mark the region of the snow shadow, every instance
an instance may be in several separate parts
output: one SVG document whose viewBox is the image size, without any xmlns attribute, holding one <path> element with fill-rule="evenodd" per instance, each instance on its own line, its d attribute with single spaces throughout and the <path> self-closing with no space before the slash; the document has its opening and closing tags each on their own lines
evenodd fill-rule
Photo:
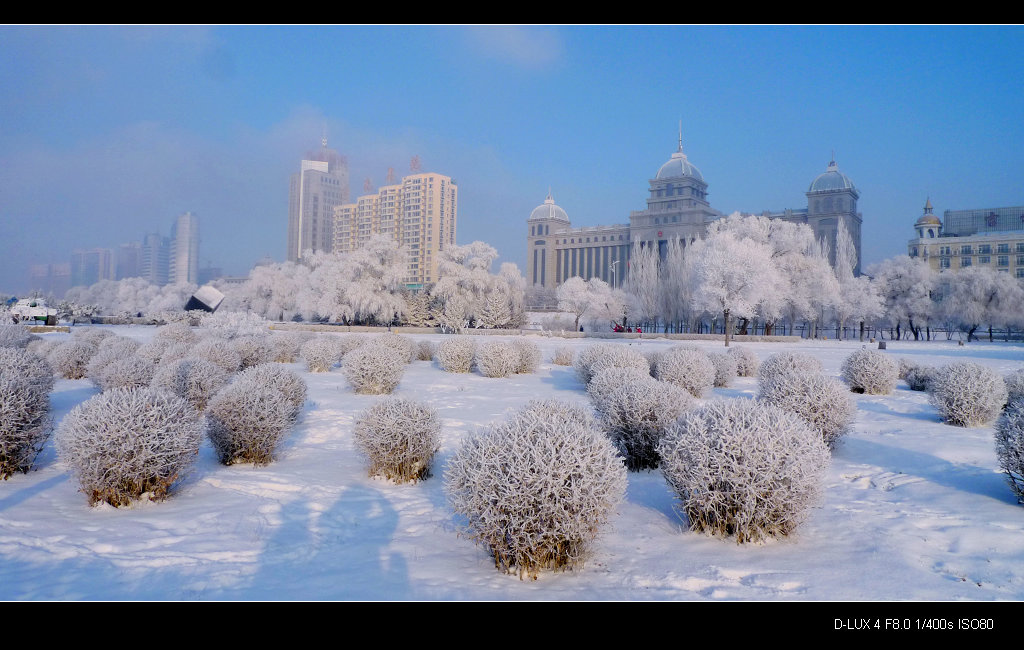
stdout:
<svg viewBox="0 0 1024 650">
<path fill-rule="evenodd" d="M 941 423 L 942 421 L 936 409 L 927 404 L 920 405 L 920 408 L 916 408 L 909 410 L 900 410 L 894 409 L 888 401 L 883 400 L 865 399 L 857 400 L 857 410 L 901 418 L 912 419 L 932 423 Z M 907 389 L 905 389 L 909 392 L 914 392 Z M 908 402 L 901 402 L 905 404 Z"/>
<path fill-rule="evenodd" d="M 59 474 L 37 483 L 29 483 L 0 499 L 0 512 L 15 506 L 44 492 L 49 489 L 69 480 L 68 474 Z M 9 478 L 8 482 L 8 488 L 18 483 Z"/>
</svg>

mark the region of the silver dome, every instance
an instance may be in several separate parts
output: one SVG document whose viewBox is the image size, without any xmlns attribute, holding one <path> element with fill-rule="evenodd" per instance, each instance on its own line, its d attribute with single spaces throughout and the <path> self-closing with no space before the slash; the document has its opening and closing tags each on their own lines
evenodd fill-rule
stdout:
<svg viewBox="0 0 1024 650">
<path fill-rule="evenodd" d="M 552 219 L 569 222 L 569 218 L 566 212 L 559 206 L 555 204 L 549 190 L 549 193 L 544 203 L 533 210 L 530 216 L 529 220 Z"/>
<path fill-rule="evenodd" d="M 655 179 L 665 179 L 681 177 L 691 177 L 702 181 L 704 180 L 700 171 L 693 164 L 689 162 L 685 154 L 680 150 L 672 154 L 671 159 L 661 166 L 656 175 Z"/>
<path fill-rule="evenodd" d="M 808 191 L 811 192 L 819 192 L 841 190 L 851 190 L 855 189 L 853 184 L 847 176 L 839 171 L 834 159 L 829 164 L 825 173 L 820 174 L 812 183 Z"/>
</svg>

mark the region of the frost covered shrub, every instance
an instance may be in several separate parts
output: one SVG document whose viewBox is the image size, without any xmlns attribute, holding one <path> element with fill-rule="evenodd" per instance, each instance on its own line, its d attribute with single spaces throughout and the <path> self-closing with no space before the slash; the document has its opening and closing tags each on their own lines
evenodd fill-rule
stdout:
<svg viewBox="0 0 1024 650">
<path fill-rule="evenodd" d="M 720 352 L 706 353 L 715 368 L 714 387 L 727 387 L 731 385 L 733 378 L 737 376 L 738 372 L 738 366 L 736 357 L 728 353 Z"/>
<path fill-rule="evenodd" d="M 544 569 L 560 570 L 582 568 L 590 544 L 624 496 L 627 478 L 621 459 L 609 441 L 596 430 L 592 418 L 582 407 L 554 401 L 533 401 L 504 421 L 471 435 L 451 459 L 444 473 L 445 490 L 455 512 L 466 519 L 466 534 L 489 549 L 499 569 L 535 578 Z"/>
<path fill-rule="evenodd" d="M 920 366 L 917 362 L 906 357 L 898 357 L 896 361 L 898 365 L 898 379 L 906 379 L 908 372 L 913 369 Z"/>
<path fill-rule="evenodd" d="M 729 354 L 735 358 L 737 365 L 737 376 L 746 377 L 756 376 L 761 363 L 759 358 L 755 352 L 749 348 L 741 346 L 730 347 Z"/>
<path fill-rule="evenodd" d="M 157 367 L 146 360 L 133 356 L 114 360 L 103 368 L 97 377 L 92 378 L 94 382 L 102 391 L 106 391 L 118 388 L 141 388 L 149 386 L 155 374 Z"/>
<path fill-rule="evenodd" d="M 186 322 L 178 322 L 158 327 L 153 337 L 153 340 L 165 341 L 169 344 L 178 344 L 193 345 L 198 341 L 199 337 Z"/>
<path fill-rule="evenodd" d="M 4 358 L 0 362 L 0 480 L 5 480 L 16 472 L 28 472 L 34 460 L 42 449 L 49 435 L 51 424 L 49 416 L 49 387 L 53 383 L 52 374 L 45 377 L 33 376 L 31 367 L 27 374 L 16 374 L 11 371 L 15 364 L 24 361 Z M 29 353 L 17 348 L 9 348 L 0 351 L 19 352 L 28 357 Z"/>
<path fill-rule="evenodd" d="M 390 394 L 400 381 L 407 363 L 407 358 L 404 353 L 394 348 L 371 343 L 367 343 L 348 353 L 343 359 L 343 372 L 355 392 L 362 394 Z"/>
<path fill-rule="evenodd" d="M 135 350 L 135 356 L 146 360 L 155 365 L 160 363 L 165 352 L 171 345 L 169 341 L 165 340 L 159 340 L 153 339 L 143 344 Z"/>
<path fill-rule="evenodd" d="M 773 381 L 760 383 L 759 399 L 766 403 L 772 404 L 788 412 L 796 414 L 820 434 L 822 439 L 830 449 L 834 448 L 841 437 L 847 433 L 856 415 L 856 405 L 848 389 L 836 379 L 817 373 L 793 373 L 780 375 Z"/>
<path fill-rule="evenodd" d="M 693 405 L 694 399 L 686 389 L 653 379 L 646 373 L 634 368 L 609 368 L 594 375 L 587 390 L 610 438 L 625 459 L 626 467 L 632 471 L 657 468 L 659 463 L 657 446 L 668 426 Z"/>
<path fill-rule="evenodd" d="M 114 335 L 111 331 L 96 327 L 85 326 L 72 329 L 72 340 L 90 343 L 95 346 L 99 346 L 103 339 Z"/>
<path fill-rule="evenodd" d="M 415 343 L 409 337 L 389 332 L 375 336 L 370 341 L 377 345 L 391 348 L 401 353 L 406 363 L 411 363 L 415 357 Z"/>
<path fill-rule="evenodd" d="M 171 342 L 165 347 L 159 359 L 159 364 L 165 364 L 172 363 L 181 359 L 188 358 L 192 353 L 192 345 L 184 343 L 175 343 Z"/>
<path fill-rule="evenodd" d="M 250 386 L 260 390 L 264 388 L 272 388 L 282 393 L 291 408 L 289 415 L 292 422 L 297 421 L 306 400 L 307 388 L 305 383 L 299 375 L 275 363 L 267 363 L 252 367 L 241 372 L 235 377 L 234 383 Z"/>
<path fill-rule="evenodd" d="M 602 354 L 598 356 L 590 363 L 589 370 L 591 379 L 604 370 L 611 368 L 626 368 L 638 371 L 646 375 L 650 375 L 650 365 L 646 357 L 634 348 L 620 345 L 611 345 L 602 349 Z"/>
<path fill-rule="evenodd" d="M 26 328 L 19 325 L 0 325 L 0 348 L 26 348 L 35 336 Z"/>
<path fill-rule="evenodd" d="M 387 398 L 362 413 L 355 422 L 354 435 L 356 445 L 370 460 L 369 474 L 393 480 L 397 483 L 414 482 L 428 477 L 431 461 L 439 447 L 441 422 L 435 410 L 424 404 L 415 401 L 398 398 Z"/>
<path fill-rule="evenodd" d="M 434 357 L 436 346 L 431 341 L 425 340 L 421 340 L 417 342 L 416 349 L 416 359 L 422 361 L 431 361 Z"/>
<path fill-rule="evenodd" d="M 556 365 L 567 366 L 572 365 L 574 354 L 573 348 L 569 346 L 561 346 L 556 349 L 551 359 L 551 362 Z"/>
<path fill-rule="evenodd" d="M 269 339 L 269 335 L 258 335 L 256 336 L 242 336 L 231 340 L 231 346 L 239 353 L 241 360 L 240 368 L 245 369 L 271 361 L 272 349 Z"/>
<path fill-rule="evenodd" d="M 202 329 L 212 333 L 221 338 L 232 339 L 241 336 L 251 336 L 265 334 L 268 330 L 269 325 L 268 321 L 258 314 L 251 312 L 227 312 L 219 311 L 211 313 L 204 313 L 199 320 L 199 325 Z"/>
<path fill-rule="evenodd" d="M 86 376 L 86 368 L 88 363 L 97 350 L 96 346 L 89 342 L 73 338 L 55 347 L 51 353 L 49 359 L 51 365 L 56 373 L 62 377 L 69 379 L 80 379 Z"/>
<path fill-rule="evenodd" d="M 605 343 L 587 346 L 576 353 L 573 363 L 577 376 L 584 385 L 589 384 L 592 375 L 591 366 L 596 360 L 611 353 L 620 346 Z"/>
<path fill-rule="evenodd" d="M 276 448 L 295 421 L 296 409 L 285 393 L 274 386 L 259 381 L 236 381 L 226 386 L 211 399 L 207 406 L 208 436 L 219 459 L 223 464 L 250 463 L 257 465 L 268 465 L 274 458 Z"/>
<path fill-rule="evenodd" d="M 936 368 L 929 366 L 915 365 L 908 368 L 904 378 L 909 388 L 915 391 L 924 391 L 928 390 L 928 386 L 935 374 Z"/>
<path fill-rule="evenodd" d="M 1020 400 L 1024 400 L 1024 367 L 1008 375 L 1006 375 L 1004 379 L 1008 393 L 1007 400 L 1009 402 Z"/>
<path fill-rule="evenodd" d="M 102 393 L 75 407 L 62 421 L 57 432 L 56 443 L 59 456 L 79 482 L 90 503 L 103 501 L 115 506 L 126 505 L 147 493 L 157 499 L 165 497 L 173 485 L 185 475 L 195 461 L 204 429 L 204 419 L 182 399 L 162 391 L 146 388 L 142 389 L 116 389 Z"/>
<path fill-rule="evenodd" d="M 862 349 L 854 352 L 845 359 L 841 368 L 842 377 L 849 385 L 853 392 L 872 394 L 891 394 L 898 380 L 899 365 L 884 354 L 875 350 Z"/>
<path fill-rule="evenodd" d="M 359 335 L 345 335 L 338 337 L 334 337 L 342 358 L 350 352 L 365 344 L 372 339 Z"/>
<path fill-rule="evenodd" d="M 27 349 L 15 348 L 0 348 L 0 376 L 7 376 L 16 377 L 27 380 L 31 384 L 38 387 L 45 394 L 49 393 L 54 384 L 53 369 L 45 358 Z"/>
<path fill-rule="evenodd" d="M 515 373 L 520 365 L 520 356 L 517 350 L 510 343 L 503 341 L 485 341 L 477 347 L 475 355 L 475 365 L 483 376 L 495 378 L 506 377 Z"/>
<path fill-rule="evenodd" d="M 996 452 L 1000 467 L 1007 475 L 1007 480 L 1019 503 L 1024 503 L 1024 400 L 1012 400 L 996 422 L 995 431 Z"/>
<path fill-rule="evenodd" d="M 715 366 L 705 353 L 695 349 L 674 346 L 660 355 L 657 362 L 656 376 L 659 380 L 670 383 L 685 389 L 695 397 L 700 397 L 714 385 L 716 373 Z"/>
<path fill-rule="evenodd" d="M 1007 390 L 1005 382 L 999 374 L 984 366 L 971 362 L 958 362 L 941 367 L 933 376 L 928 389 L 930 402 L 938 409 L 940 417 L 949 424 L 966 427 L 983 425 L 994 420 L 1007 401 Z"/>
<path fill-rule="evenodd" d="M 210 361 L 204 359 L 188 358 L 178 360 L 162 366 L 155 372 L 150 385 L 154 388 L 168 391 L 185 400 L 198 411 L 205 409 L 208 402 L 228 381 L 229 375 L 224 369 Z"/>
<path fill-rule="evenodd" d="M 51 338 L 45 339 L 41 337 L 36 337 L 31 340 L 26 348 L 29 351 L 43 358 L 48 358 L 53 349 L 59 345 L 60 341 Z"/>
<path fill-rule="evenodd" d="M 282 332 L 270 336 L 271 352 L 271 356 L 270 361 L 282 363 L 291 363 L 296 362 L 300 355 L 301 346 L 313 338 L 309 336 L 302 336 L 306 333 L 294 332 Z"/>
<path fill-rule="evenodd" d="M 217 365 L 230 374 L 237 372 L 241 366 L 242 362 L 241 356 L 226 340 L 210 337 L 202 340 L 192 348 L 189 357 L 205 359 Z"/>
<path fill-rule="evenodd" d="M 300 354 L 305 362 L 308 372 L 328 372 L 341 360 L 340 351 L 335 341 L 326 337 L 318 337 L 305 342 L 300 349 Z"/>
<path fill-rule="evenodd" d="M 471 371 L 476 350 L 476 342 L 473 338 L 466 336 L 456 336 L 445 340 L 438 345 L 435 355 L 436 360 L 442 369 L 447 372 L 460 373 L 467 373 Z"/>
<path fill-rule="evenodd" d="M 687 516 L 691 529 L 726 536 L 735 535 L 738 543 L 757 541 L 770 536 L 788 535 L 805 517 L 809 508 L 817 502 L 830 458 L 829 451 L 821 436 L 797 416 L 772 405 L 746 399 L 712 401 L 686 413 L 671 426 L 659 447 L 662 472 L 681 502 L 681 510 Z"/>
<path fill-rule="evenodd" d="M 533 341 L 519 338 L 521 339 L 512 339 L 511 344 L 517 352 L 519 356 L 519 362 L 515 372 L 521 374 L 528 374 L 536 372 L 541 362 L 542 356 L 539 346 Z"/>
<path fill-rule="evenodd" d="M 763 361 L 758 370 L 761 384 L 771 383 L 782 375 L 794 373 L 821 373 L 823 369 L 820 360 L 808 354 L 799 352 L 785 352 L 772 355 Z"/>
</svg>

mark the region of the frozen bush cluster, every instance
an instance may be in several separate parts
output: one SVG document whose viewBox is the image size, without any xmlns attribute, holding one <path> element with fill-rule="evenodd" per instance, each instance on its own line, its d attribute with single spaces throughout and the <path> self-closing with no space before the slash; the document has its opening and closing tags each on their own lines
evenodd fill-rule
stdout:
<svg viewBox="0 0 1024 650">
<path fill-rule="evenodd" d="M 898 380 L 899 365 L 883 353 L 875 350 L 862 349 L 854 352 L 845 359 L 841 368 L 842 377 L 847 383 L 853 392 L 872 394 L 890 394 L 894 389 Z"/>
<path fill-rule="evenodd" d="M 907 357 L 897 357 L 896 361 L 898 365 L 898 379 L 906 379 L 908 372 L 914 368 L 919 367 L 919 364 Z"/>
<path fill-rule="evenodd" d="M 94 382 L 102 391 L 106 391 L 118 388 L 141 388 L 149 386 L 155 374 L 157 367 L 145 360 L 134 356 L 117 359 L 106 365 L 99 373 L 98 377 L 92 378 Z"/>
<path fill-rule="evenodd" d="M 136 340 L 122 336 L 112 336 L 104 339 L 100 344 L 97 351 L 91 358 L 86 366 L 86 374 L 96 385 L 100 386 L 99 379 L 104 369 L 111 363 L 115 361 L 132 357 L 140 345 Z"/>
<path fill-rule="evenodd" d="M 435 357 L 443 371 L 455 373 L 467 373 L 471 371 L 476 350 L 476 341 L 468 336 L 457 336 L 445 340 L 437 346 Z"/>
<path fill-rule="evenodd" d="M 612 368 L 626 368 L 634 370 L 646 375 L 650 375 L 650 365 L 646 357 L 633 347 L 618 345 L 610 345 L 601 349 L 603 353 L 591 362 L 589 368 L 591 379 L 604 370 Z"/>
<path fill-rule="evenodd" d="M 89 342 L 72 338 L 55 347 L 51 353 L 49 359 L 51 365 L 57 374 L 67 379 L 80 379 L 86 376 L 87 365 L 97 350 L 96 346 Z"/>
<path fill-rule="evenodd" d="M 271 335 L 270 339 L 271 349 L 271 356 L 270 361 L 282 363 L 293 363 L 299 358 L 301 347 L 304 343 L 313 338 L 305 332 L 282 332 Z"/>
<path fill-rule="evenodd" d="M 441 423 L 435 410 L 424 404 L 415 401 L 398 398 L 387 398 L 365 411 L 357 418 L 354 429 L 354 436 L 357 447 L 370 459 L 369 476 L 380 476 L 399 483 L 412 482 L 426 478 L 434 455 L 439 448 Z"/>
<path fill-rule="evenodd" d="M 240 368 L 245 369 L 265 363 L 270 362 L 273 350 L 269 340 L 269 335 L 257 335 L 255 336 L 243 336 L 235 338 L 231 340 L 231 345 L 239 355 L 241 359 L 241 363 Z"/>
<path fill-rule="evenodd" d="M 908 368 L 904 378 L 909 388 L 914 391 L 927 391 L 930 383 L 936 372 L 936 368 L 929 366 L 915 365 Z"/>
<path fill-rule="evenodd" d="M 573 348 L 569 346 L 559 346 L 555 351 L 550 361 L 555 365 L 566 366 L 572 365 L 574 354 Z"/>
<path fill-rule="evenodd" d="M 417 342 L 416 349 L 416 359 L 420 361 L 431 361 L 434 357 L 436 347 L 430 340 L 421 340 Z"/>
<path fill-rule="evenodd" d="M 161 366 L 154 375 L 151 382 L 152 387 L 168 391 L 187 401 L 192 407 L 199 411 L 204 410 L 210 399 L 228 382 L 229 374 L 222 368 L 210 361 L 192 358 L 178 360 Z"/>
<path fill-rule="evenodd" d="M 659 448 L 662 460 L 661 467 L 666 479 L 679 498 L 691 529 L 726 536 L 735 536 L 738 543 L 758 541 L 768 537 L 789 535 L 820 497 L 824 476 L 830 460 L 829 450 L 819 434 L 798 417 L 775 406 L 745 399 L 712 401 L 686 413 L 670 427 Z"/>
<path fill-rule="evenodd" d="M 336 341 L 329 337 L 316 337 L 306 342 L 301 346 L 300 353 L 309 372 L 328 372 L 341 360 L 340 351 Z"/>
<path fill-rule="evenodd" d="M 246 370 L 214 396 L 207 405 L 208 432 L 210 440 L 221 462 L 225 464 L 246 463 L 265 465 L 273 461 L 277 446 L 296 421 L 305 398 L 305 383 L 293 373 L 275 364 L 264 364 Z"/>
<path fill-rule="evenodd" d="M 1024 400 L 1024 367 L 1011 373 L 1004 378 L 1008 394 L 1007 401 L 1011 402 L 1020 400 Z"/>
<path fill-rule="evenodd" d="M 135 351 L 135 356 L 155 365 L 160 363 L 165 353 L 172 344 L 166 340 L 153 339 L 139 346 Z"/>
<path fill-rule="evenodd" d="M 958 362 L 941 367 L 933 376 L 928 389 L 930 402 L 938 409 L 940 417 L 949 424 L 967 427 L 983 425 L 995 419 L 1007 401 L 1007 390 L 1005 381 L 998 373 L 984 366 L 971 362 Z"/>
<path fill-rule="evenodd" d="M 1024 400 L 1012 400 L 996 422 L 995 429 L 996 452 L 1000 467 L 1007 475 L 1007 480 L 1019 503 L 1024 503 Z"/>
<path fill-rule="evenodd" d="M 498 569 L 535 578 L 544 569 L 560 570 L 582 568 L 590 545 L 625 494 L 626 471 L 612 444 L 596 430 L 591 416 L 578 406 L 552 401 L 533 401 L 504 421 L 470 436 L 449 462 L 444 476 L 446 492 L 455 512 L 465 518 L 467 535 L 490 550 Z"/>
<path fill-rule="evenodd" d="M 821 373 L 823 369 L 820 360 L 808 354 L 799 352 L 785 352 L 771 355 L 761 363 L 758 372 L 761 384 L 767 384 L 773 382 L 782 375 L 794 373 Z"/>
<path fill-rule="evenodd" d="M 190 352 L 189 357 L 205 359 L 219 366 L 229 374 L 237 372 L 241 366 L 242 362 L 241 356 L 226 340 L 213 337 L 208 337 L 199 342 Z"/>
<path fill-rule="evenodd" d="M 694 399 L 685 389 L 653 379 L 643 371 L 633 368 L 609 368 L 594 375 L 588 388 L 588 393 L 610 438 L 625 459 L 626 466 L 632 471 L 657 468 L 659 463 L 657 446 L 668 426 L 693 405 Z"/>
<path fill-rule="evenodd" d="M 164 326 L 158 327 L 154 333 L 153 340 L 162 341 L 166 341 L 169 345 L 182 344 L 189 346 L 193 345 L 198 341 L 199 337 L 186 322 L 176 322 Z"/>
<path fill-rule="evenodd" d="M 200 319 L 199 326 L 221 338 L 230 339 L 242 336 L 255 336 L 264 334 L 268 331 L 269 323 L 261 316 L 253 312 L 229 312 L 220 311 L 211 313 L 204 313 Z"/>
<path fill-rule="evenodd" d="M 716 373 L 715 366 L 705 353 L 696 349 L 680 346 L 674 346 L 660 355 L 657 362 L 656 375 L 659 380 L 673 384 L 684 389 L 695 397 L 702 397 L 714 384 Z"/>
<path fill-rule="evenodd" d="M 10 347 L 17 348 L 26 348 L 35 336 L 26 328 L 19 325 L 0 325 L 0 348 L 6 348 Z"/>
<path fill-rule="evenodd" d="M 743 346 L 735 346 L 730 347 L 729 354 L 735 358 L 737 366 L 737 376 L 746 377 L 751 377 L 757 375 L 759 367 L 761 363 L 759 358 L 755 352 L 751 349 Z"/>
<path fill-rule="evenodd" d="M 52 375 L 45 377 L 33 377 L 31 368 L 27 374 L 16 374 L 11 371 L 14 366 L 26 361 L 2 358 L 0 362 L 0 480 L 5 480 L 16 472 L 27 472 L 48 438 L 51 426 L 49 415 L 49 387 L 52 383 Z M 21 353 L 27 357 L 31 355 L 20 348 L 7 348 L 2 350 Z"/>
<path fill-rule="evenodd" d="M 731 385 L 732 381 L 738 374 L 738 366 L 736 357 L 728 353 L 722 352 L 711 352 L 706 355 L 715 367 L 714 387 L 727 387 Z"/>
<path fill-rule="evenodd" d="M 20 378 L 39 388 L 44 394 L 48 394 L 54 384 L 54 372 L 46 358 L 27 349 L 15 348 L 0 348 L 0 376 L 8 376 Z"/>
<path fill-rule="evenodd" d="M 406 368 L 408 361 L 404 353 L 392 347 L 382 346 L 372 342 L 360 346 L 343 357 L 343 371 L 354 392 L 362 394 L 387 394 L 392 392 L 399 383 Z"/>
<path fill-rule="evenodd" d="M 511 344 L 517 352 L 519 356 L 519 362 L 515 372 L 521 374 L 530 374 L 536 372 L 542 360 L 542 355 L 539 347 L 536 342 L 526 339 L 518 338 L 512 340 Z"/>
<path fill-rule="evenodd" d="M 578 378 L 585 385 L 589 384 L 591 379 L 592 373 L 591 368 L 592 364 L 600 358 L 614 353 L 620 346 L 608 343 L 591 345 L 586 347 L 576 353 L 573 363 L 574 368 Z"/>
<path fill-rule="evenodd" d="M 342 358 L 352 351 L 360 347 L 372 339 L 356 334 L 337 337 L 335 340 Z"/>
<path fill-rule="evenodd" d="M 165 497 L 173 485 L 185 475 L 196 459 L 204 428 L 204 419 L 183 400 L 159 389 L 111 389 L 76 406 L 62 421 L 55 438 L 59 456 L 79 482 L 90 503 L 106 502 L 114 506 L 124 506 L 148 493 L 154 500 Z"/>
<path fill-rule="evenodd" d="M 410 363 L 414 360 L 416 352 L 415 347 L 415 343 L 409 337 L 389 332 L 375 336 L 371 339 L 371 343 L 381 346 L 391 348 L 399 352 L 406 363 Z"/>
<path fill-rule="evenodd" d="M 475 364 L 480 373 L 486 377 L 496 378 L 509 376 L 517 372 L 521 362 L 519 353 L 513 345 L 504 341 L 485 341 L 477 347 L 475 355 Z"/>
<path fill-rule="evenodd" d="M 829 449 L 833 449 L 841 438 L 848 432 L 856 415 L 856 404 L 848 389 L 836 379 L 819 373 L 793 373 L 777 375 L 774 381 L 760 383 L 760 400 L 797 415 L 819 433 Z"/>
<path fill-rule="evenodd" d="M 72 333 L 72 340 L 89 343 L 98 347 L 103 340 L 108 337 L 113 336 L 113 333 L 109 330 L 96 327 L 85 326 L 81 327 L 73 328 Z"/>
</svg>

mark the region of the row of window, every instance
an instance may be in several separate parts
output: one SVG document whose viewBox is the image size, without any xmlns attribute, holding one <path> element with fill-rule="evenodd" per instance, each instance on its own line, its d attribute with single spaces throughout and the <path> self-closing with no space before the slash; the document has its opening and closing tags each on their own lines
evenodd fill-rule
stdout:
<svg viewBox="0 0 1024 650">
<path fill-rule="evenodd" d="M 999 255 L 996 262 L 997 266 L 1002 267 L 1009 267 L 1010 255 Z M 973 257 L 969 256 L 960 257 L 960 267 L 969 267 L 973 265 Z M 940 258 L 940 268 L 950 268 L 951 264 L 949 257 L 945 256 Z M 978 264 L 986 265 L 991 263 L 991 256 L 981 255 L 978 258 Z M 1018 255 L 1016 259 L 1016 266 L 1020 267 L 1024 267 L 1024 255 Z"/>
</svg>

